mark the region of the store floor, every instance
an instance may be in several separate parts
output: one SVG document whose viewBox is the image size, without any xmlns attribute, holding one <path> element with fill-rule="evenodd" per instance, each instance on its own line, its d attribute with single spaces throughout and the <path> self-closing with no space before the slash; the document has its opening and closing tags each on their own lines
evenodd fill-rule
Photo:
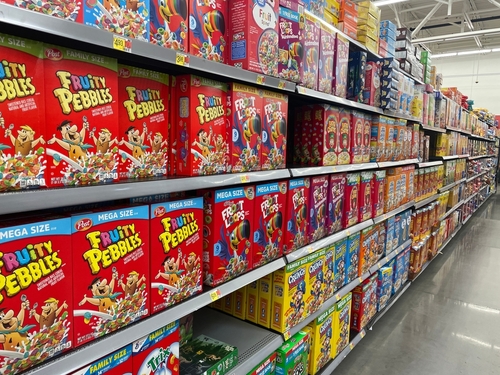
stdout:
<svg viewBox="0 0 500 375">
<path fill-rule="evenodd" d="M 386 314 L 375 325 L 333 373 L 335 375 L 452 375 L 462 374 L 479 375 L 500 374 L 500 195 L 490 198 L 438 256 Z"/>
</svg>

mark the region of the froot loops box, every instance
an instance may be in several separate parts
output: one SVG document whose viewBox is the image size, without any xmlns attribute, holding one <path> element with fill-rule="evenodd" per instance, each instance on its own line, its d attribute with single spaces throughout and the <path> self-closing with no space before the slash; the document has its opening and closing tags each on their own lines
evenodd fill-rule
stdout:
<svg viewBox="0 0 500 375">
<path fill-rule="evenodd" d="M 326 234 L 326 223 L 328 203 L 328 198 L 329 176 L 319 176 L 317 177 L 312 177 L 310 187 L 310 196 L 309 200 L 310 204 L 309 213 L 309 228 L 308 232 L 309 244 L 323 238 Z"/>
<path fill-rule="evenodd" d="M 288 254 L 308 244 L 308 236 L 310 200 L 310 178 L 302 178 L 289 180 L 286 210 L 285 214 L 286 222 L 285 242 L 283 248 L 284 253 Z"/>
<path fill-rule="evenodd" d="M 228 8 L 229 0 L 213 0 L 209 1 L 203 0 L 191 0 L 191 5 L 189 11 L 189 51 L 192 55 L 214 61 L 223 63 L 227 63 L 227 32 L 229 29 Z"/>
<path fill-rule="evenodd" d="M 261 164 L 262 170 L 267 170 L 284 169 L 286 166 L 287 144 L 288 124 L 288 96 L 285 94 L 264 90 L 263 93 L 263 118 Z"/>
<path fill-rule="evenodd" d="M 46 142 L 44 138 L 44 123 L 43 118 L 45 113 L 43 65 L 43 48 L 41 43 L 0 33 L 0 52 L 3 58 L 0 68 L 0 168 L 0 191 L 14 190 L 39 187 L 46 184 L 45 177 L 44 146 Z"/>
<path fill-rule="evenodd" d="M 204 283 L 211 286 L 215 286 L 242 274 L 252 269 L 252 231 L 254 210 L 255 190 L 254 186 L 246 186 L 227 189 L 207 191 L 204 196 L 204 221 L 203 232 L 204 236 L 203 245 L 203 264 Z"/>
<path fill-rule="evenodd" d="M 72 375 L 92 375 L 97 373 L 101 375 L 117 375 L 130 374 L 132 370 L 132 345 L 128 345 L 102 358 L 71 374 Z"/>
<path fill-rule="evenodd" d="M 319 59 L 320 37 L 320 24 L 318 20 L 310 15 L 306 15 L 305 18 L 304 59 L 301 72 L 301 85 L 310 89 L 316 90 L 318 86 L 318 67 Z"/>
<path fill-rule="evenodd" d="M 120 137 L 107 141 L 105 134 L 99 134 L 98 142 L 99 146 L 105 148 L 108 141 L 109 146 L 118 145 L 120 158 L 119 173 L 119 179 L 166 176 L 167 172 L 169 149 L 168 119 L 169 113 L 169 97 L 170 91 L 168 74 L 124 65 L 118 65 L 119 104 L 119 125 Z"/>
<path fill-rule="evenodd" d="M 151 233 L 150 246 L 150 264 L 151 312 L 155 313 L 200 292 L 202 288 L 202 261 L 203 257 L 202 250 L 203 237 L 202 233 L 203 223 L 203 198 L 191 198 L 154 204 L 150 205 L 150 229 Z"/>
<path fill-rule="evenodd" d="M 0 328 L 0 373 L 5 374 L 16 374 L 63 352 L 74 346 L 73 334 L 72 289 L 72 253 L 70 243 L 70 232 L 71 220 L 66 217 L 41 221 L 17 221 L 0 224 L 1 267 L 0 282 L 0 309 L 1 313 Z"/>
<path fill-rule="evenodd" d="M 85 213 L 73 216 L 71 230 L 73 257 L 73 294 L 74 338 L 75 346 L 79 346 L 141 319 L 149 315 L 149 210 L 148 206 L 131 207 Z"/>
<path fill-rule="evenodd" d="M 279 5 L 278 1 L 254 0 L 231 0 L 229 6 L 229 11 L 231 15 L 231 21 L 229 31 L 230 54 L 229 61 L 230 65 L 263 74 L 278 77 L 278 58 L 279 40 L 278 29 Z"/>
<path fill-rule="evenodd" d="M 305 21 L 303 12 L 304 10 L 303 4 L 299 4 L 299 1 L 288 1 L 285 7 L 280 1 L 279 12 L 279 28 L 279 53 L 278 70 L 279 78 L 294 82 L 300 82 L 300 73 L 304 57 L 304 33 Z"/>
<path fill-rule="evenodd" d="M 335 43 L 336 36 L 334 32 L 323 24 L 321 24 L 320 35 L 320 46 L 318 66 L 318 91 L 319 91 L 331 94 L 332 90 L 332 80 L 334 63 Z"/>
<path fill-rule="evenodd" d="M 66 48 L 44 45 L 45 97 L 46 105 L 45 128 L 47 166 L 45 179 L 48 187 L 99 184 L 112 182 L 118 180 L 118 164 L 117 145 L 111 142 L 118 137 L 118 84 L 117 61 L 111 58 Z"/>
<path fill-rule="evenodd" d="M 173 125 L 176 135 L 175 139 L 176 145 L 177 175 L 186 176 L 210 175 L 224 173 L 227 169 L 228 159 L 227 133 L 226 126 L 227 95 L 228 89 L 227 84 L 209 79 L 192 75 L 176 76 L 175 103 L 172 111 L 176 115 Z"/>
<path fill-rule="evenodd" d="M 188 30 L 189 26 L 188 18 L 189 14 L 190 0 L 150 0 L 150 28 L 149 39 L 150 43 L 180 51 L 189 52 L 188 42 L 189 34 Z"/>
<path fill-rule="evenodd" d="M 76 22 L 81 24 L 83 20 L 83 6 L 81 0 L 72 0 L 68 1 L 50 0 L 39 1 L 31 0 L 3 0 L 2 2 L 24 9 L 25 9 L 40 13 L 54 17 Z"/>
<path fill-rule="evenodd" d="M 342 220 L 343 210 L 343 203 L 344 193 L 346 182 L 346 174 L 331 174 L 330 177 L 328 189 L 328 209 L 326 221 L 326 225 L 327 235 L 330 235 L 339 231 L 343 228 Z"/>
<path fill-rule="evenodd" d="M 358 223 L 358 209 L 359 205 L 360 183 L 360 173 L 350 173 L 346 175 L 346 183 L 344 193 L 343 212 L 342 217 L 343 227 L 345 228 L 349 227 Z"/>
</svg>

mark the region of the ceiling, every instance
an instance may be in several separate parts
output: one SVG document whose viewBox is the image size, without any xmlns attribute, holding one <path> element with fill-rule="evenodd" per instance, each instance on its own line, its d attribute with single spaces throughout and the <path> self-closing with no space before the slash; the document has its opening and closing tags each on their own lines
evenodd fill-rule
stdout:
<svg viewBox="0 0 500 375">
<path fill-rule="evenodd" d="M 419 39 L 459 33 L 492 29 L 500 29 L 500 4 L 500 0 L 409 0 L 396 4 L 382 6 L 382 20 L 389 19 L 397 24 L 396 12 L 399 17 L 400 25 L 414 29 L 421 26 L 421 28 L 412 39 Z M 500 48 L 500 30 L 493 34 L 471 37 L 464 37 L 457 40 L 437 40 L 424 43 L 424 48 L 428 48 L 433 54 L 482 49 L 491 49 Z"/>
</svg>

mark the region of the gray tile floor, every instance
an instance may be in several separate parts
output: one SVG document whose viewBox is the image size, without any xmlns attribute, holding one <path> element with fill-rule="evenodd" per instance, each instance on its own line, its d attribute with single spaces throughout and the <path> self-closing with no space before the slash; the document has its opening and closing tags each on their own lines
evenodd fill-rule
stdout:
<svg viewBox="0 0 500 375">
<path fill-rule="evenodd" d="M 355 348 L 334 372 L 334 375 L 453 375 L 462 374 L 479 375 L 500 374 L 500 195 L 489 199 L 436 259 Z"/>
</svg>

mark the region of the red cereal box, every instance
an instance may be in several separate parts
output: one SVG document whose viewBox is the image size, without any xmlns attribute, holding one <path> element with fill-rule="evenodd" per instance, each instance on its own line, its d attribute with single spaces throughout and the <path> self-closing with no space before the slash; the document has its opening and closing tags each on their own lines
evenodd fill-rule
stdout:
<svg viewBox="0 0 500 375">
<path fill-rule="evenodd" d="M 358 214 L 359 200 L 358 198 L 360 186 L 360 173 L 350 173 L 346 175 L 346 183 L 344 193 L 343 211 L 342 216 L 343 227 L 345 228 L 349 227 L 358 223 Z"/>
<path fill-rule="evenodd" d="M 308 244 L 309 211 L 308 210 L 310 206 L 309 202 L 310 194 L 310 178 L 302 178 L 289 180 L 287 201 L 286 210 L 286 215 L 287 229 L 285 233 L 285 240 L 283 248 L 284 253 L 288 254 Z"/>
<path fill-rule="evenodd" d="M 282 169 L 286 168 L 287 135 L 288 129 L 287 125 L 288 121 L 288 97 L 286 94 L 278 93 L 272 91 L 264 90 L 263 95 L 263 113 L 264 119 L 262 133 L 262 156 L 261 160 L 262 170 L 267 170 Z"/>
<path fill-rule="evenodd" d="M 209 79 L 192 75 L 176 76 L 175 105 L 172 110 L 177 113 L 176 119 L 173 125 L 176 132 L 176 143 L 177 175 L 192 176 L 218 174 L 227 172 L 228 156 L 226 120 L 227 84 Z"/>
<path fill-rule="evenodd" d="M 369 163 L 370 161 L 370 150 L 371 136 L 372 116 L 366 113 L 364 113 L 364 123 L 363 132 L 362 161 L 364 163 Z"/>
<path fill-rule="evenodd" d="M 286 211 L 286 206 L 288 185 L 287 181 L 282 181 L 256 186 L 254 220 L 252 229 L 254 230 L 253 236 L 252 259 L 252 268 L 256 268 L 277 258 L 283 254 L 284 232 L 285 229 L 283 224 L 285 219 L 283 215 Z"/>
<path fill-rule="evenodd" d="M 374 173 L 372 183 L 372 217 L 377 217 L 383 215 L 384 211 L 385 204 L 384 200 L 385 192 L 385 186 L 386 170 L 375 170 Z"/>
<path fill-rule="evenodd" d="M 371 171 L 361 171 L 360 186 L 359 213 L 359 222 L 363 222 L 372 218 L 372 195 L 373 195 L 371 183 L 372 183 L 374 173 Z"/>
<path fill-rule="evenodd" d="M 327 230 L 327 235 L 335 233 L 343 229 L 342 223 L 343 203 L 344 193 L 346 182 L 346 174 L 331 174 L 330 178 L 328 190 L 328 212 L 326 224 Z"/>
<path fill-rule="evenodd" d="M 67 218 L 58 218 L 37 221 L 32 219 L 6 222 L 0 224 L 1 267 L 0 282 L 0 309 L 2 316 L 0 323 L 0 366 L 2 374 L 17 374 L 74 346 L 73 336 L 72 289 L 71 275 L 72 251 L 69 245 L 71 220 Z"/>
<path fill-rule="evenodd" d="M 305 46 L 304 51 L 304 61 L 302 65 L 301 76 L 301 85 L 310 89 L 316 90 L 318 87 L 318 68 L 320 43 L 320 24 L 317 18 L 306 14 L 305 19 L 306 19 L 305 26 L 305 37 L 304 42 Z"/>
<path fill-rule="evenodd" d="M 46 151 L 48 162 L 45 179 L 48 186 L 67 186 L 109 183 L 118 180 L 118 164 L 117 147 L 110 144 L 118 135 L 118 86 L 117 61 L 111 58 L 65 48 L 44 45 L 45 100 L 47 109 L 45 119 L 46 123 L 45 132 L 47 143 Z"/>
<path fill-rule="evenodd" d="M 206 285 L 215 286 L 220 284 L 252 269 L 251 237 L 254 211 L 255 186 L 247 186 L 218 190 L 212 190 L 205 193 L 204 208 L 204 222 L 203 265 L 204 281 Z"/>
<path fill-rule="evenodd" d="M 229 144 L 230 160 L 231 169 L 233 173 L 241 172 L 256 171 L 261 170 L 262 117 L 263 101 L 263 91 L 254 87 L 231 82 L 228 98 L 228 106 L 231 102 L 231 111 L 232 117 L 230 134 L 232 140 Z"/>
<path fill-rule="evenodd" d="M 189 24 L 189 51 L 192 55 L 214 61 L 223 63 L 227 63 L 227 47 L 226 42 L 228 26 L 228 8 L 229 0 L 214 0 L 210 1 L 200 0 L 191 0 Z"/>
<path fill-rule="evenodd" d="M 314 106 L 305 106 L 303 112 L 303 117 L 301 137 L 299 143 L 302 149 L 301 156 L 301 165 L 306 166 L 311 165 L 312 157 L 313 144 L 314 120 Z"/>
<path fill-rule="evenodd" d="M 168 128 L 169 104 L 169 76 L 163 73 L 119 64 L 118 68 L 119 104 L 119 131 L 120 135 L 119 150 L 120 157 L 119 174 L 119 179 L 154 177 L 167 175 L 169 140 Z M 114 143 L 118 143 L 116 139 L 108 141 L 105 132 L 101 132 L 98 137 L 96 145 L 103 150 L 112 147 Z"/>
<path fill-rule="evenodd" d="M 293 154 L 291 157 L 293 166 L 302 166 L 302 148 L 303 146 L 302 137 L 304 122 L 304 115 L 305 107 L 300 107 L 295 109 L 294 113 L 295 120 L 293 128 Z"/>
<path fill-rule="evenodd" d="M 318 91 L 324 92 L 330 94 L 332 93 L 332 78 L 334 62 L 335 44 L 336 35 L 331 29 L 323 24 L 321 24 L 320 37 L 319 61 L 318 82 Z"/>
<path fill-rule="evenodd" d="M 325 114 L 326 115 L 324 122 L 323 135 L 324 135 L 323 139 L 322 166 L 337 165 L 338 161 L 338 155 L 337 157 L 339 138 L 339 120 L 340 112 L 339 108 L 332 106 L 326 106 L 327 109 Z"/>
<path fill-rule="evenodd" d="M 189 0 L 167 0 L 163 1 L 155 0 L 150 0 L 150 36 L 149 40 L 152 44 L 181 51 L 188 52 L 188 31 L 189 23 L 188 19 L 189 11 Z"/>
<path fill-rule="evenodd" d="M 349 44 L 349 41 L 338 34 L 337 34 L 335 42 L 335 50 L 334 65 L 333 70 L 334 72 L 332 84 L 332 94 L 333 94 L 341 98 L 346 98 L 347 94 L 348 75 Z"/>
<path fill-rule="evenodd" d="M 300 82 L 300 71 L 303 63 L 304 53 L 304 26 L 305 26 L 303 13 L 304 7 L 302 1 L 287 1 L 284 7 L 283 1 L 280 1 L 279 12 L 279 50 L 278 73 L 280 78 L 294 82 Z"/>
<path fill-rule="evenodd" d="M 73 216 L 71 231 L 72 235 L 73 269 L 74 345 L 79 346 L 145 317 L 149 314 L 149 206 L 132 206 L 106 211 L 91 212 Z"/>
<path fill-rule="evenodd" d="M 151 283 L 151 312 L 155 313 L 200 292 L 202 288 L 202 272 L 201 268 L 202 246 L 203 198 L 193 198 L 154 204 L 150 205 L 150 230 L 151 234 L 150 247 L 150 270 L 149 279 Z"/>
<path fill-rule="evenodd" d="M 133 375 L 145 375 L 162 374 L 179 375 L 179 360 L 180 356 L 179 349 L 179 321 L 175 321 L 151 333 L 136 341 L 132 345 L 132 355 Z"/>
<path fill-rule="evenodd" d="M 278 51 L 279 47 L 278 24 L 279 2 L 275 1 L 253 0 L 231 0 L 229 8 L 230 8 L 231 20 L 229 31 L 230 53 L 229 64 L 241 68 L 259 73 L 277 77 L 278 75 Z"/>
<path fill-rule="evenodd" d="M 128 345 L 116 351 L 115 351 L 79 370 L 75 372 L 71 373 L 71 375 L 91 375 L 95 374 L 106 375 L 116 375 L 131 374 L 132 368 L 132 345 Z"/>
<path fill-rule="evenodd" d="M 326 220 L 327 214 L 326 212 L 328 203 L 327 200 L 328 196 L 329 176 L 319 176 L 317 177 L 312 177 L 310 187 L 310 196 L 309 200 L 310 204 L 309 215 L 309 231 L 308 229 L 309 244 L 323 238 L 326 234 Z"/>
<path fill-rule="evenodd" d="M 350 131 L 351 151 L 351 163 L 356 164 L 362 163 L 363 159 L 363 145 L 364 123 L 364 113 L 357 111 L 351 111 Z"/>
<path fill-rule="evenodd" d="M 65 2 L 60 1 L 46 0 L 38 2 L 31 0 L 26 1 L 14 0 L 2 0 L 2 2 L 25 9 L 52 16 L 58 18 L 64 19 L 82 24 L 83 18 L 83 12 L 82 5 L 80 0 L 72 0 Z"/>
<path fill-rule="evenodd" d="M 351 145 L 350 127 L 351 119 L 351 113 L 349 109 L 340 109 L 339 126 L 339 139 L 337 147 L 338 161 L 338 165 L 346 165 L 351 163 L 350 145 Z"/>
<path fill-rule="evenodd" d="M 0 33 L 0 52 L 3 57 L 3 61 L 0 67 L 0 125 L 3 136 L 0 142 L 0 191 L 13 190 L 45 186 L 44 137 L 44 124 L 45 104 L 44 99 L 43 47 L 42 43 L 32 41 Z"/>
<path fill-rule="evenodd" d="M 329 154 L 329 158 L 334 160 L 326 160 L 326 154 L 328 154 L 330 144 L 326 145 L 323 143 L 330 142 L 330 137 L 335 137 L 336 133 L 337 123 L 335 113 L 332 113 L 332 107 L 326 104 L 320 104 L 318 105 L 314 105 L 313 112 L 312 144 L 311 165 L 315 166 L 332 165 L 332 161 L 336 161 L 336 156 L 333 152 Z M 331 143 L 336 144 L 335 139 Z"/>
</svg>

